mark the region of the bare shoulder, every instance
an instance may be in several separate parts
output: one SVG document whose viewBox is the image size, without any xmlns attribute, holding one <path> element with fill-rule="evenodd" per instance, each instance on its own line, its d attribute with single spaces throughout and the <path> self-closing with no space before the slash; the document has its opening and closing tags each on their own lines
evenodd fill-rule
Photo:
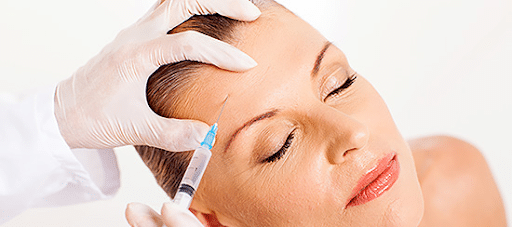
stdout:
<svg viewBox="0 0 512 227">
<path fill-rule="evenodd" d="M 467 142 L 450 136 L 429 136 L 408 141 L 414 157 L 420 183 L 425 201 L 425 211 L 421 226 L 506 226 L 506 221 L 503 203 L 494 179 L 484 157 L 479 150 Z"/>
</svg>

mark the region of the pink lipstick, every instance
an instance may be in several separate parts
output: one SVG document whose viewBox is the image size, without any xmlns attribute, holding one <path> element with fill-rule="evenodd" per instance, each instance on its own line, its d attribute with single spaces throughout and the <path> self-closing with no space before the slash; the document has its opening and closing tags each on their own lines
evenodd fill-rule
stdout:
<svg viewBox="0 0 512 227">
<path fill-rule="evenodd" d="M 363 176 L 361 178 L 356 186 L 353 190 L 352 196 L 347 205 L 347 207 L 355 206 L 364 204 L 368 202 L 381 196 L 385 192 L 391 188 L 398 178 L 400 170 L 400 166 L 396 156 L 396 152 L 392 152 L 379 160 L 376 166 L 371 169 Z"/>
</svg>

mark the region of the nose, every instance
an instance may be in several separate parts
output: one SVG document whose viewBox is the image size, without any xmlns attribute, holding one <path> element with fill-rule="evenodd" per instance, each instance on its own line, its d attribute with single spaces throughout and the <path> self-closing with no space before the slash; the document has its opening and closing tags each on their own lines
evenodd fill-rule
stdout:
<svg viewBox="0 0 512 227">
<path fill-rule="evenodd" d="M 323 109 L 318 111 L 318 120 L 317 124 L 324 126 L 316 128 L 321 131 L 324 138 L 320 138 L 326 148 L 325 152 L 327 160 L 332 164 L 340 164 L 344 162 L 348 154 L 352 152 L 356 152 L 361 150 L 365 147 L 369 140 L 369 130 L 367 125 L 363 123 L 362 119 L 358 119 L 357 116 L 349 115 L 338 110 L 331 109 L 327 110 Z"/>
</svg>

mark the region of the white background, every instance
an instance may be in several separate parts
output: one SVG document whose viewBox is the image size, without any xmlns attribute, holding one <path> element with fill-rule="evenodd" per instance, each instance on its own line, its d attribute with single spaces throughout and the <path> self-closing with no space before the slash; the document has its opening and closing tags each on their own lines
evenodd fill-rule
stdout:
<svg viewBox="0 0 512 227">
<path fill-rule="evenodd" d="M 389 0 L 385 1 L 373 0 L 348 1 L 344 0 L 325 0 L 313 1 L 281 0 L 283 4 L 312 24 L 345 52 L 352 67 L 371 81 L 387 102 L 398 126 L 406 138 L 436 134 L 453 135 L 471 142 L 483 152 L 497 180 L 506 203 L 509 222 L 512 217 L 512 176 L 510 168 L 512 160 L 512 45 L 512 0 L 439 0 L 423 1 Z M 19 92 L 57 82 L 69 76 L 116 36 L 118 31 L 132 23 L 146 11 L 154 1 L 136 0 L 91 0 L 87 1 L 59 0 L 1 0 L 0 8 L 0 92 Z M 126 203 L 134 201 L 146 203 L 158 210 L 167 198 L 154 181 L 152 177 L 132 147 L 124 147 L 116 150 L 121 171 L 121 188 L 114 199 L 59 208 L 34 209 L 27 211 L 3 226 L 128 226 L 123 216 Z"/>
</svg>

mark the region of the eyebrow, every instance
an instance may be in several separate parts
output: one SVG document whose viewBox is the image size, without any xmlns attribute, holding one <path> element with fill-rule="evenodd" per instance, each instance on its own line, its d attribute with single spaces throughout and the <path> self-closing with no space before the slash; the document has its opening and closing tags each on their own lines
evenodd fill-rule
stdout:
<svg viewBox="0 0 512 227">
<path fill-rule="evenodd" d="M 250 126 L 259 121 L 263 120 L 268 119 L 275 116 L 275 115 L 280 111 L 276 109 L 264 113 L 257 116 L 253 118 L 245 123 L 232 134 L 229 138 L 224 149 L 224 152 L 227 152 L 231 144 L 239 133 L 244 129 Z M 311 72 L 311 77 L 314 78 L 318 74 L 322 61 L 327 50 L 332 44 L 331 42 L 327 41 L 324 45 L 322 49 L 318 54 L 315 63 Z"/>
<path fill-rule="evenodd" d="M 241 126 L 243 127 L 238 128 L 229 138 L 228 142 L 226 144 L 224 151 L 226 152 L 230 146 L 233 141 L 236 137 L 243 129 L 248 127 L 259 121 L 266 119 L 268 119 L 276 115 L 279 111 L 280 110 L 272 110 L 257 116 L 248 121 Z"/>
<path fill-rule="evenodd" d="M 311 72 L 311 77 L 314 78 L 316 77 L 319 71 L 320 67 L 321 64 L 324 57 L 325 53 L 327 50 L 332 44 L 332 43 L 328 41 L 328 42 L 325 43 L 323 48 L 319 53 L 316 60 L 313 68 Z"/>
</svg>

